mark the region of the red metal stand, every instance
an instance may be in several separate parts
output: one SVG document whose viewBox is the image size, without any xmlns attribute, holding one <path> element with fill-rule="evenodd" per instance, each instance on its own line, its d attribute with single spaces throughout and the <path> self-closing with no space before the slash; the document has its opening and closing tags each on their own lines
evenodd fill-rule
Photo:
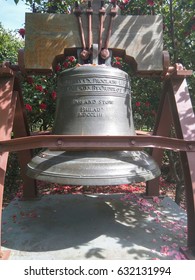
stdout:
<svg viewBox="0 0 195 280">
<path fill-rule="evenodd" d="M 14 137 L 20 137 L 29 135 L 25 121 L 24 114 L 24 108 L 22 105 L 22 101 L 21 90 L 19 86 L 19 81 L 15 74 L 11 69 L 7 68 L 0 68 L 0 141 L 10 140 L 12 131 L 14 131 Z M 26 176 L 24 172 L 25 168 L 24 168 L 27 163 L 31 158 L 30 150 L 27 151 L 19 152 L 19 160 L 21 168 L 23 181 L 24 183 L 23 194 L 24 198 L 28 199 L 31 198 L 31 199 L 36 197 L 36 185 L 34 181 Z M 7 167 L 7 163 L 9 152 L 0 152 L 0 233 L 1 231 L 1 223 L 3 199 L 4 187 L 5 176 Z M 0 248 L 0 259 L 5 259 L 9 257 L 9 252 L 7 251 L 5 252 L 1 251 L 1 247 Z M 1 233 L 0 235 L 0 246 L 1 246 Z"/>
<path fill-rule="evenodd" d="M 0 139 L 3 140 L 7 140 L 11 138 L 11 134 L 12 130 L 14 114 L 17 95 L 13 92 L 14 80 L 14 74 L 10 69 L 6 68 L 1 68 L 3 69 L 0 69 L 0 101 Z M 6 171 L 8 156 L 8 152 L 3 152 L 0 156 L 0 210 L 2 214 L 3 195 L 4 191 L 4 183 Z M 1 259 L 5 259 L 9 256 L 9 252 L 5 252 L 0 250 L 0 257 Z M 1 217 L 2 215 L 0 213 L 0 232 L 1 230 Z M 1 233 L 0 235 L 0 246 L 1 244 Z"/>
<path fill-rule="evenodd" d="M 174 125 L 176 133 L 178 139 L 182 139 L 186 141 L 195 141 L 195 117 L 190 97 L 186 80 L 186 76 L 192 75 L 190 72 L 183 70 L 179 70 L 171 75 L 166 77 L 164 83 L 164 87 L 154 130 L 154 135 L 169 136 L 172 121 Z M 188 234 L 187 245 L 189 249 L 183 252 L 190 258 L 195 258 L 195 154 L 190 144 L 189 146 L 189 151 L 182 151 L 180 152 L 185 184 L 188 225 Z M 147 183 L 147 195 L 152 196 L 159 196 L 159 187 L 158 189 L 159 178 L 157 178 Z M 163 150 L 157 149 L 152 150 L 152 156 L 158 163 L 160 165 L 162 164 Z"/>
<path fill-rule="evenodd" d="M 156 124 L 154 129 L 153 136 L 138 136 L 120 137 L 74 136 L 51 135 L 35 136 L 30 136 L 28 129 L 22 97 L 22 93 L 19 80 L 18 75 L 8 68 L 0 68 L 0 211 L 2 211 L 4 184 L 8 155 L 9 151 L 19 151 L 19 158 L 24 186 L 23 191 L 23 195 L 24 199 L 36 199 L 37 193 L 36 182 L 25 175 L 25 168 L 27 163 L 31 158 L 31 149 L 37 147 L 54 147 L 69 150 L 79 149 L 84 150 L 91 148 L 98 150 L 107 149 L 119 150 L 126 149 L 132 150 L 142 147 L 153 147 L 152 155 L 159 165 L 162 165 L 163 149 L 171 149 L 180 151 L 182 162 L 185 181 L 186 198 L 187 202 L 188 234 L 187 245 L 189 249 L 185 253 L 190 259 L 194 259 L 195 237 L 195 119 L 186 81 L 185 77 L 191 75 L 192 71 L 180 70 L 168 71 L 164 79 L 164 86 L 157 116 Z M 147 185 L 147 196 L 159 196 L 158 179 L 150 181 Z M 168 138 L 172 120 L 174 124 L 177 136 L 177 140 Z M 0 259 L 7 258 L 9 252 L 5 253 L 0 250 Z M 11 140 L 11 131 L 13 131 L 15 139 Z M 0 216 L 0 225 L 1 223 L 1 214 Z"/>
</svg>

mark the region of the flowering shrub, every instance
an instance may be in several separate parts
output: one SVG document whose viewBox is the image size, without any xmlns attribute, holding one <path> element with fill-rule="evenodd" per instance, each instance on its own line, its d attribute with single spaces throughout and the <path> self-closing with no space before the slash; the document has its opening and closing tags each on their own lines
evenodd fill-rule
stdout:
<svg viewBox="0 0 195 280">
<path fill-rule="evenodd" d="M 143 78 L 138 78 L 132 75 L 131 68 L 121 57 L 114 57 L 112 60 L 112 66 L 120 69 L 128 73 L 131 77 L 131 84 L 132 96 L 131 94 L 132 102 L 132 108 L 135 128 L 139 130 L 149 130 L 149 131 L 153 129 L 158 107 L 160 91 L 161 84 L 157 81 L 149 79 Z"/>
<path fill-rule="evenodd" d="M 61 62 L 58 63 L 55 68 L 55 71 L 58 72 L 62 71 L 69 68 L 75 67 L 77 63 L 77 59 L 73 56 L 67 56 L 69 57 L 65 57 L 65 59 Z"/>
<path fill-rule="evenodd" d="M 27 112 L 27 116 L 31 131 L 38 130 L 46 130 L 52 127 L 54 119 L 55 111 L 55 106 L 57 95 L 56 91 L 57 81 L 57 77 L 59 73 L 68 68 L 74 67 L 77 63 L 77 59 L 72 56 L 68 56 L 61 62 L 56 65 L 54 73 L 46 76 L 27 76 L 23 84 L 23 94 L 25 106 Z"/>
<path fill-rule="evenodd" d="M 134 119 L 135 128 L 139 130 L 143 130 L 152 131 L 154 127 L 155 121 L 156 116 L 158 108 L 161 89 L 161 83 L 158 81 L 152 80 L 148 78 L 132 78 L 131 83 L 132 81 L 132 107 Z"/>
<path fill-rule="evenodd" d="M 131 69 L 130 65 L 126 63 L 123 59 L 124 58 L 118 57 L 113 57 L 112 62 L 112 67 L 118 68 L 130 74 L 131 70 Z"/>
<path fill-rule="evenodd" d="M 15 32 L 8 30 L 5 29 L 0 22 L 0 67 L 3 62 L 8 61 L 13 64 L 14 63 L 17 61 L 17 57 L 18 49 L 22 48 L 24 44 L 22 40 L 18 38 L 17 34 Z"/>
<path fill-rule="evenodd" d="M 25 35 L 25 29 L 24 28 L 20 28 L 18 31 L 18 32 L 22 37 L 23 39 Z"/>
</svg>

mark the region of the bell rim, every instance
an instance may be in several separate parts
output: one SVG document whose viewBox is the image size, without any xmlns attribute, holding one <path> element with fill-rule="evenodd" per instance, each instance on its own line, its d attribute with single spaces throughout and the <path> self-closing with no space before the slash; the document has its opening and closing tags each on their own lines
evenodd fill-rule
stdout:
<svg viewBox="0 0 195 280">
<path fill-rule="evenodd" d="M 131 152 L 127 152 L 127 154 L 120 154 L 127 151 L 120 151 L 118 154 L 122 157 L 119 159 L 114 158 L 109 158 L 113 151 L 107 151 L 107 153 L 100 151 L 100 155 L 106 155 L 103 159 L 104 164 L 100 161 L 101 157 L 89 157 L 83 152 L 78 156 L 85 155 L 85 158 L 78 158 L 78 162 L 73 158 L 71 162 L 70 154 L 68 160 L 66 157 L 66 153 L 62 159 L 56 164 L 52 164 L 52 156 L 49 160 L 45 157 L 39 157 L 40 153 L 32 159 L 35 161 L 31 161 L 27 166 L 27 175 L 35 179 L 53 183 L 73 185 L 94 186 L 98 186 L 115 185 L 137 183 L 152 180 L 160 175 L 160 169 L 156 163 L 149 155 L 142 151 L 138 151 L 139 158 L 145 156 L 145 162 L 150 164 L 145 164 L 145 166 L 141 166 L 139 161 L 134 161 L 135 156 L 130 159 Z M 44 163 L 48 164 L 49 168 L 41 169 Z M 55 153 L 45 149 L 45 153 L 49 152 L 55 154 Z M 58 153 L 64 154 L 64 151 L 58 151 Z M 77 158 L 76 154 L 73 152 L 71 153 Z M 91 153 L 97 155 L 97 151 Z M 87 155 L 91 155 L 89 151 Z M 136 151 L 132 153 L 136 155 Z M 129 158 L 129 162 L 127 162 L 127 158 Z M 115 158 L 117 153 L 115 151 Z"/>
</svg>

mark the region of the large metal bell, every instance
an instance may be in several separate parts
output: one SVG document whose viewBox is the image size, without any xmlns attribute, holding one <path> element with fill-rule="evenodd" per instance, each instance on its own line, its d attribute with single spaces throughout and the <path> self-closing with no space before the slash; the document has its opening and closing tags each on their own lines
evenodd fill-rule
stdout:
<svg viewBox="0 0 195 280">
<path fill-rule="evenodd" d="M 131 93 L 129 76 L 125 72 L 113 67 L 102 65 L 95 66 L 91 65 L 84 65 L 63 71 L 60 75 L 58 81 L 56 115 L 53 130 L 53 134 L 60 135 L 106 135 L 131 136 L 135 134 L 131 105 Z M 27 167 L 27 174 L 36 179 L 63 184 L 76 185 L 89 185 L 89 186 L 126 184 L 150 180 L 160 175 L 160 171 L 157 165 L 151 157 L 144 152 L 140 151 L 55 151 L 47 149 L 42 151 L 36 156 L 32 160 Z"/>
</svg>

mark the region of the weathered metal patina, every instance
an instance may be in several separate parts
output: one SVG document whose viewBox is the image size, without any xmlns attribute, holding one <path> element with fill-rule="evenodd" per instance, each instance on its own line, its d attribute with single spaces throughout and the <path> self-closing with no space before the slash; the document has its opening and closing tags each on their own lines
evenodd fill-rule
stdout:
<svg viewBox="0 0 195 280">
<path fill-rule="evenodd" d="M 107 136 L 122 136 L 135 135 L 134 125 L 132 116 L 130 83 L 129 76 L 125 72 L 115 68 L 103 65 L 85 65 L 62 71 L 58 81 L 58 96 L 55 121 L 53 130 L 53 134 L 58 135 L 77 135 L 84 136 L 88 135 Z M 142 151 L 93 151 L 59 151 L 47 149 L 38 154 L 28 165 L 28 175 L 34 178 L 51 182 L 74 185 L 110 185 L 125 184 L 150 180 L 160 175 L 160 171 L 157 165 L 152 158 Z"/>
</svg>

